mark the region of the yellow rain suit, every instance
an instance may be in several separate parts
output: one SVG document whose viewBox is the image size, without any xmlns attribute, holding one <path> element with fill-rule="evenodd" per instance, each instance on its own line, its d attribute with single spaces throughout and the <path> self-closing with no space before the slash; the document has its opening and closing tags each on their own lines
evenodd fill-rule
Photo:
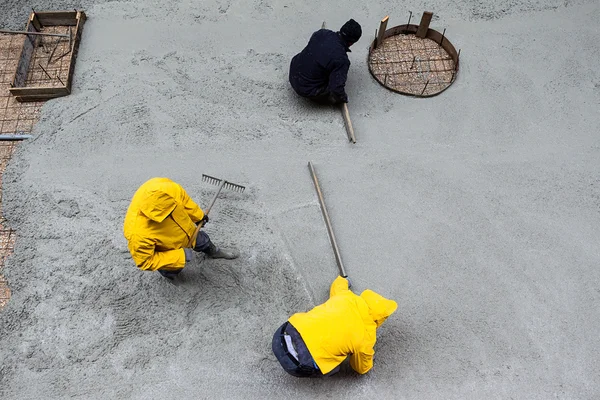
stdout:
<svg viewBox="0 0 600 400">
<path fill-rule="evenodd" d="M 350 365 L 356 372 L 363 374 L 369 371 L 373 365 L 374 346 L 376 342 L 376 330 L 397 308 L 396 302 L 388 299 L 370 290 L 366 290 L 359 296 L 349 290 L 347 280 L 339 275 L 333 282 L 330 289 L 330 299 L 308 312 L 295 314 L 288 320 L 297 330 L 300 334 L 315 362 L 323 374 L 327 374 L 342 362 L 350 355 Z"/>
<path fill-rule="evenodd" d="M 183 249 L 188 243 L 196 228 L 196 223 L 204 217 L 204 213 L 180 185 L 167 178 L 152 178 L 143 184 L 134 195 L 125 217 L 124 226 L 124 234 L 128 242 L 128 247 L 135 263 L 140 269 L 153 271 L 159 269 L 170 271 L 181 269 L 185 266 L 185 253 Z"/>
</svg>

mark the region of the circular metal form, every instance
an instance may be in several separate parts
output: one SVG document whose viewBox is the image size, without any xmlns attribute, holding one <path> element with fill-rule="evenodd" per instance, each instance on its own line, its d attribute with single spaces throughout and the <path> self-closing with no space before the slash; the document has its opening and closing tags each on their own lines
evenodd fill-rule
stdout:
<svg viewBox="0 0 600 400">
<path fill-rule="evenodd" d="M 403 94 L 421 97 L 429 97 L 437 95 L 446 89 L 455 81 L 458 72 L 459 54 L 445 36 L 434 30 L 428 29 L 425 38 L 416 37 L 418 26 L 405 24 L 386 30 L 380 43 L 375 39 L 370 49 L 368 59 L 369 71 L 378 82 L 388 89 Z"/>
</svg>

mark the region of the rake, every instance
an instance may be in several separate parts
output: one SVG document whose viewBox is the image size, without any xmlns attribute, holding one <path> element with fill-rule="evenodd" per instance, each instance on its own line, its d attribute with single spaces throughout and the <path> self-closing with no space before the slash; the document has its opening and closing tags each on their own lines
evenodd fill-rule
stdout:
<svg viewBox="0 0 600 400">
<path fill-rule="evenodd" d="M 208 216 L 209 213 L 216 201 L 218 196 L 223 188 L 224 188 L 242 193 L 244 192 L 245 188 L 244 186 L 238 185 L 231 182 L 203 174 L 202 177 L 202 181 L 215 185 L 219 185 L 219 186 L 208 207 L 203 213 Z M 204 226 L 205 222 L 203 221 L 198 224 L 194 233 L 190 238 L 189 242 L 187 247 L 191 248 L 194 241 L 195 241 L 200 229 Z"/>
</svg>

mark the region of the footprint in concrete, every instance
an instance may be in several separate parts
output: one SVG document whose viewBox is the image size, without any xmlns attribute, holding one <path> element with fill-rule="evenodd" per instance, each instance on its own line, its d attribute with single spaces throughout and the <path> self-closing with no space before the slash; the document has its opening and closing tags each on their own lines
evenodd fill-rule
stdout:
<svg viewBox="0 0 600 400">
<path fill-rule="evenodd" d="M 58 210 L 61 215 L 70 218 L 76 216 L 80 211 L 79 207 L 77 202 L 73 200 L 59 200 L 58 203 Z"/>
</svg>

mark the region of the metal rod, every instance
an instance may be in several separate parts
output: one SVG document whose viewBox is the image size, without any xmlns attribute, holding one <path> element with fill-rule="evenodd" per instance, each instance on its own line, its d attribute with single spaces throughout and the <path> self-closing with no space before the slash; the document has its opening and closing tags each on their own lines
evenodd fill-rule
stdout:
<svg viewBox="0 0 600 400">
<path fill-rule="evenodd" d="M 377 41 L 378 35 L 378 31 L 376 28 L 375 33 L 374 46 L 372 47 L 376 49 L 378 45 L 378 39 Z"/>
<path fill-rule="evenodd" d="M 353 143 L 353 144 L 356 143 L 356 140 L 352 123 L 350 117 L 348 108 L 347 103 L 343 103 L 342 106 L 342 112 L 348 137 L 349 141 Z"/>
<path fill-rule="evenodd" d="M 60 43 L 61 39 L 57 39 L 57 40 L 53 49 L 52 50 L 47 62 L 47 66 L 49 65 L 52 58 L 57 48 L 59 43 Z"/>
<path fill-rule="evenodd" d="M 459 68 L 458 67 L 459 60 L 461 49 L 458 50 L 460 51 L 458 51 L 455 65 L 455 69 Z"/>
<path fill-rule="evenodd" d="M 331 244 L 334 252 L 334 254 L 339 271 L 340 275 L 345 278 L 347 277 L 343 264 L 337 243 L 331 224 L 324 200 L 316 174 L 312 162 L 308 161 L 308 167 L 310 171 L 318 197 L 321 209 L 326 225 Z"/>
<path fill-rule="evenodd" d="M 408 25 L 409 27 L 412 16 L 412 11 L 409 11 L 410 15 L 409 13 L 409 17 L 407 25 L 407 31 L 408 29 Z"/>
<path fill-rule="evenodd" d="M 57 72 L 56 78 L 60 81 L 63 86 L 66 86 L 62 80 L 60 78 Z"/>
<path fill-rule="evenodd" d="M 424 88 L 423 87 L 423 92 L 422 90 L 421 94 L 422 96 L 425 91 L 429 83 L 429 80 L 427 80 L 427 81 Z"/>
<path fill-rule="evenodd" d="M 40 36 L 45 36 L 62 37 L 66 38 L 70 35 L 60 34 L 51 33 L 35 32 L 19 31 L 15 31 L 0 29 L 0 33 L 15 34 L 35 35 Z"/>
<path fill-rule="evenodd" d="M 9 141 L 24 140 L 29 139 L 33 137 L 32 135 L 17 135 L 3 134 L 1 135 L 0 136 L 0 141 Z"/>
<path fill-rule="evenodd" d="M 48 77 L 49 79 L 53 79 L 52 78 L 48 73 L 41 65 L 39 62 L 38 65 Z"/>
<path fill-rule="evenodd" d="M 440 43 L 440 46 L 442 46 L 445 36 L 446 28 L 444 28 L 444 29 Z"/>
</svg>

